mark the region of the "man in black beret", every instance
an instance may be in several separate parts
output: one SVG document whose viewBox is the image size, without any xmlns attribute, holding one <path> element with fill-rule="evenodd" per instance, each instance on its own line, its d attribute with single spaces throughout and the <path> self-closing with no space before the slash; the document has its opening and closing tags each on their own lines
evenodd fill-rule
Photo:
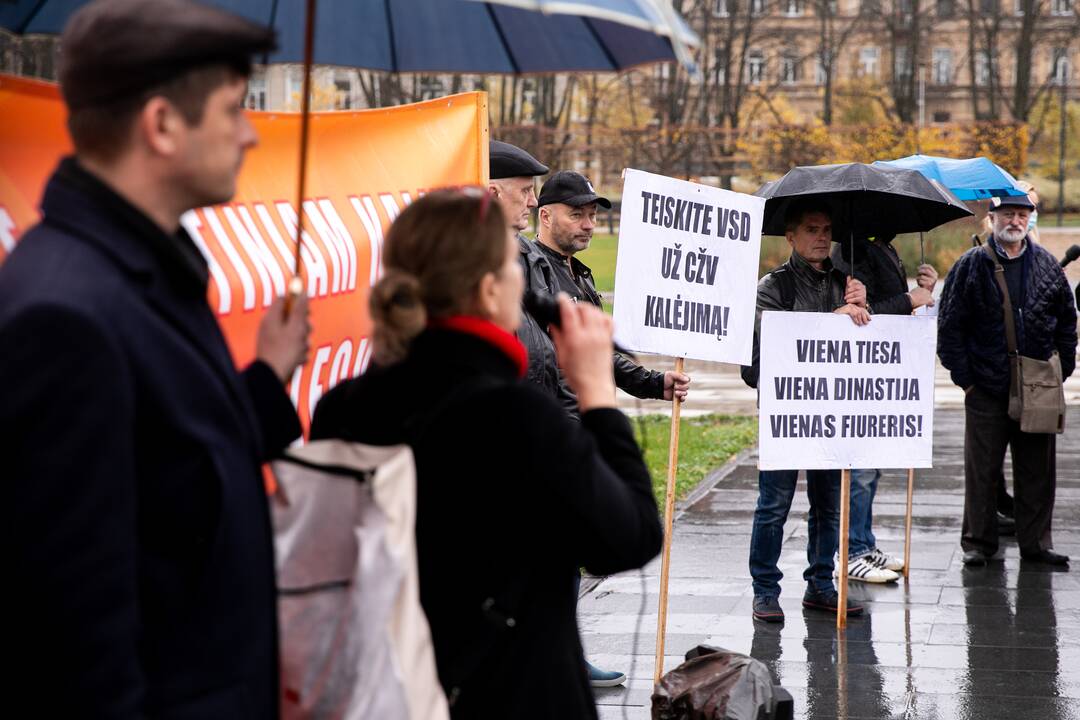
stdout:
<svg viewBox="0 0 1080 720">
<path fill-rule="evenodd" d="M 257 141 L 243 108 L 251 55 L 273 49 L 273 32 L 224 12 L 183 0 L 97 0 L 75 13 L 63 33 L 60 78 L 75 155 L 62 160 L 44 191 L 41 223 L 27 232 L 0 270 L 0 381 L 5 389 L 0 425 L 9 534 L 7 549 L 9 592 L 5 646 L 16 662 L 7 673 L 7 710 L 12 717 L 274 718 L 279 714 L 276 596 L 271 528 L 261 464 L 301 434 L 284 384 L 307 353 L 307 303 L 299 297 L 288 313 L 281 298 L 270 307 L 259 328 L 255 362 L 238 373 L 207 300 L 208 263 L 179 223 L 184 211 L 230 199 L 245 151 Z"/>
</svg>

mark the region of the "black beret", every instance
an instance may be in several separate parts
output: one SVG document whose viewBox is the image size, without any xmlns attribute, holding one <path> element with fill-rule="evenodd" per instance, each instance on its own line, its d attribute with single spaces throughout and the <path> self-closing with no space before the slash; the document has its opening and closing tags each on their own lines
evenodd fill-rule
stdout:
<svg viewBox="0 0 1080 720">
<path fill-rule="evenodd" d="M 529 176 L 537 176 L 547 174 L 550 169 L 538 161 L 527 152 L 509 143 L 492 140 L 489 146 L 489 179 L 496 179 Z"/>
<path fill-rule="evenodd" d="M 94 0 L 72 15 L 61 35 L 59 73 L 62 94 L 69 109 L 104 105 L 116 101 L 136 97 L 144 91 L 174 79 L 195 68 L 218 63 L 240 68 L 249 68 L 252 55 L 271 51 L 276 48 L 275 33 L 272 29 L 227 12 L 188 0 Z"/>
</svg>

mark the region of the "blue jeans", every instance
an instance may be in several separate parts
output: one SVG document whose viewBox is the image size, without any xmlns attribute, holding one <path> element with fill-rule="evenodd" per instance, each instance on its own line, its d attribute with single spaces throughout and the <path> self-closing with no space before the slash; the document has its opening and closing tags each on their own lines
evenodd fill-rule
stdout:
<svg viewBox="0 0 1080 720">
<path fill-rule="evenodd" d="M 852 469 L 851 474 L 848 558 L 852 560 L 868 555 L 876 546 L 876 539 L 872 531 L 872 508 L 881 470 L 871 469 Z"/>
<path fill-rule="evenodd" d="M 750 549 L 749 567 L 755 596 L 780 596 L 779 582 L 783 576 L 777 565 L 781 552 L 785 522 L 790 510 L 796 487 L 798 470 L 778 470 L 774 471 L 759 471 L 759 495 L 754 517 Z M 838 545 L 840 481 L 840 470 L 808 470 L 807 474 L 807 493 L 810 505 L 808 524 L 807 568 L 803 574 L 810 590 L 817 592 L 835 591 L 832 578 L 833 557 Z"/>
</svg>

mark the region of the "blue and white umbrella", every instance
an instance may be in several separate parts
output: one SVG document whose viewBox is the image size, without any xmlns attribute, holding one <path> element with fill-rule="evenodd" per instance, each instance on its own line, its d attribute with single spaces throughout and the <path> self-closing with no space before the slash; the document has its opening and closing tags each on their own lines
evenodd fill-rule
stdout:
<svg viewBox="0 0 1080 720">
<path fill-rule="evenodd" d="M 472 0 L 320 0 L 315 18 L 314 63 L 404 73 L 539 73 L 581 71 L 594 72 L 617 71 L 648 63 L 678 60 L 693 70 L 693 61 L 687 48 L 699 45 L 698 38 L 666 0 L 500 0 L 491 3 Z M 299 63 L 304 61 L 305 3 L 297 0 L 203 0 L 278 30 L 280 49 L 265 59 L 271 63 Z M 59 34 L 69 16 L 89 0 L 9 0 L 0 3 L 0 28 L 19 34 Z"/>
<path fill-rule="evenodd" d="M 913 155 L 889 161 L 878 161 L 873 164 L 918 171 L 926 177 L 939 182 L 950 190 L 958 199 L 966 201 L 986 200 L 992 197 L 1002 197 L 1027 195 L 1025 191 L 1020 189 L 1012 175 L 985 157 L 960 159 L 923 155 Z"/>
</svg>

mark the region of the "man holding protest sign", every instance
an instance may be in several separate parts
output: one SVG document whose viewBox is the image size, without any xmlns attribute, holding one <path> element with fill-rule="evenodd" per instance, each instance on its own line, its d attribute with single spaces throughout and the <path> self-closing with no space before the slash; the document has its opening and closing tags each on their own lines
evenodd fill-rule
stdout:
<svg viewBox="0 0 1080 720">
<path fill-rule="evenodd" d="M 184 211 L 227 201 L 234 193 L 241 161 L 257 139 L 243 109 L 251 56 L 274 48 L 274 32 L 232 14 L 181 0 L 98 0 L 76 12 L 63 33 L 59 74 L 76 156 L 63 159 L 44 191 L 41 223 L 29 231 L 0 269 L 0 377 L 5 393 L 0 418 L 11 544 L 6 547 L 12 585 L 5 646 L 18 660 L 8 674 L 9 712 L 21 717 L 277 717 L 278 707 L 277 616 L 271 524 L 260 464 L 300 435 L 300 424 L 283 385 L 307 354 L 307 301 L 273 304 L 259 327 L 255 362 L 238 374 L 207 299 L 208 263 L 179 223 Z M 32 712 L 19 712 L 20 700 L 32 703 Z"/>
<path fill-rule="evenodd" d="M 836 243 L 830 256 L 835 267 L 844 272 L 850 272 L 867 286 L 867 304 L 877 314 L 907 315 L 920 307 L 934 305 L 932 291 L 938 279 L 936 270 L 929 264 L 919 265 L 915 288 L 909 290 L 904 266 L 892 242 L 894 236 L 873 238 L 855 238 L 852 243 Z M 885 583 L 898 580 L 905 563 L 877 547 L 872 528 L 873 504 L 881 473 L 879 469 L 853 469 L 851 474 L 850 528 L 849 537 L 849 578 L 861 582 Z M 854 263 L 850 253 L 854 251 Z"/>
<path fill-rule="evenodd" d="M 743 367 L 742 378 L 751 387 L 757 387 L 760 367 L 760 324 L 763 311 L 833 312 L 848 315 L 857 326 L 870 323 L 865 285 L 834 268 L 829 257 L 832 240 L 831 208 L 811 201 L 797 201 L 789 205 L 785 217 L 786 238 L 793 250 L 789 260 L 763 277 L 759 282 L 752 365 Z M 767 622 L 783 622 L 784 614 L 779 602 L 781 572 L 777 565 L 782 548 L 783 530 L 794 497 L 798 470 L 759 470 L 759 496 L 754 516 L 749 563 L 754 589 L 753 614 L 755 619 Z M 837 613 L 839 598 L 833 582 L 833 556 L 838 545 L 840 488 L 840 470 L 807 470 L 809 504 L 807 557 L 809 565 L 803 575 L 808 585 L 803 601 L 804 608 Z M 848 598 L 847 615 L 860 615 L 863 611 L 862 606 Z"/>
<path fill-rule="evenodd" d="M 582 174 L 571 171 L 560 171 L 551 176 L 543 185 L 538 202 L 540 207 L 537 245 L 554 270 L 554 285 L 546 288 L 527 288 L 551 293 L 565 292 L 575 301 L 585 301 L 602 308 L 602 299 L 596 289 L 591 270 L 573 255 L 589 247 L 596 223 L 597 207 L 611 208 L 610 200 L 596 194 L 592 185 Z M 615 377 L 617 387 L 636 397 L 648 399 L 685 400 L 691 379 L 687 374 L 671 371 L 663 372 L 648 370 L 619 353 L 615 353 Z"/>
<path fill-rule="evenodd" d="M 1024 432 L 1011 409 L 1020 402 L 1016 364 L 1030 360 L 1060 363 L 1058 383 L 1074 371 L 1077 340 L 1075 302 L 1065 275 L 1054 257 L 1028 236 L 1029 217 L 1034 208 L 1027 196 L 991 199 L 992 233 L 985 246 L 973 248 L 958 259 L 946 278 L 940 301 L 938 356 L 956 384 L 965 390 L 965 508 L 961 542 L 966 566 L 980 566 L 995 558 L 998 549 L 997 490 L 1007 445 L 1012 447 L 1016 532 L 1022 559 L 1061 566 L 1069 564 L 1068 556 L 1054 552 L 1051 531 L 1056 485 L 1056 436 L 1051 428 L 1041 432 Z"/>
</svg>

